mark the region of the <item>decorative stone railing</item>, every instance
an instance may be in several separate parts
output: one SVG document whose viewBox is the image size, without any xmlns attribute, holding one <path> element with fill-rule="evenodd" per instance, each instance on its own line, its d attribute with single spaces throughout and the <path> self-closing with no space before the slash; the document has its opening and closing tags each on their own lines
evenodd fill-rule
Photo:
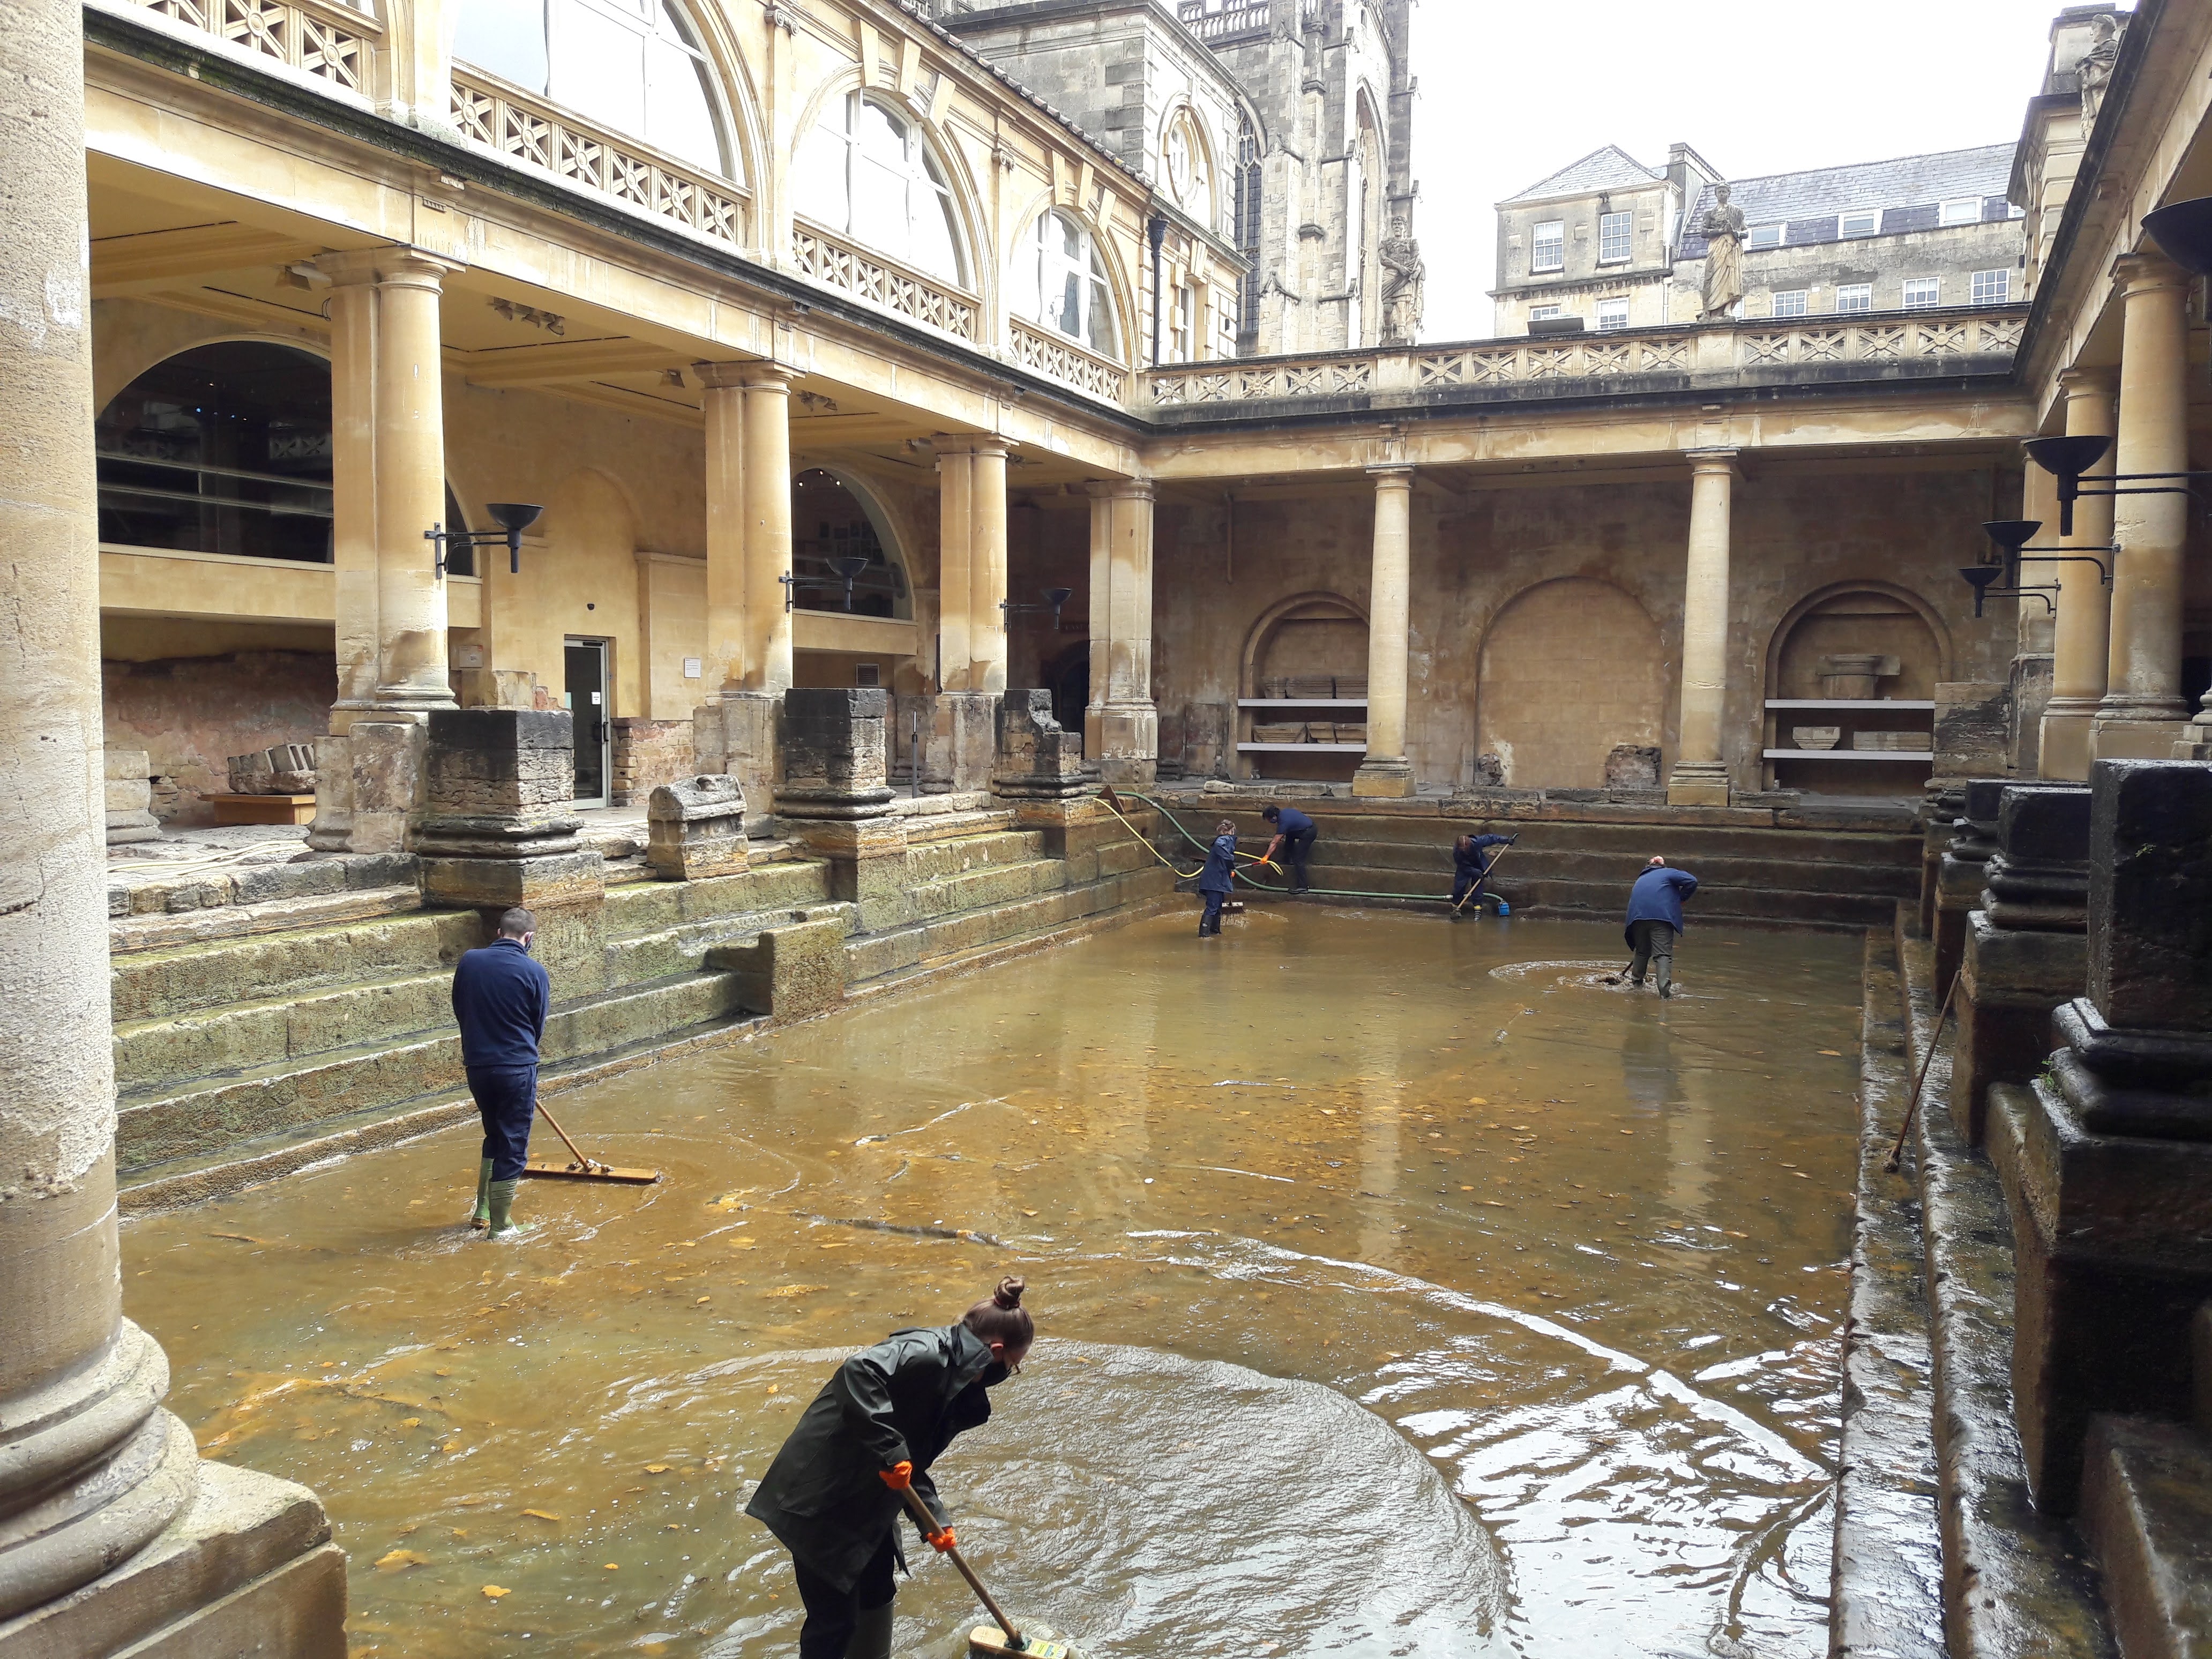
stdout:
<svg viewBox="0 0 2212 1659">
<path fill-rule="evenodd" d="M 138 0 L 145 10 L 281 64 L 352 94 L 367 96 L 370 85 L 373 54 L 383 32 L 377 21 L 346 6 L 317 0 Z"/>
<path fill-rule="evenodd" d="M 1723 324 L 1474 342 L 1336 355 L 1164 366 L 1144 375 L 1152 410 L 1209 409 L 1310 400 L 1424 403 L 1461 392 L 1560 396 L 1570 389 L 1622 390 L 1631 382 L 1692 386 L 1910 378 L 1934 372 L 1999 373 L 2008 368 L 2022 338 L 2026 307 L 1978 311 L 1935 311 L 1790 319 L 1745 319 Z"/>
<path fill-rule="evenodd" d="M 453 78 L 452 112 L 454 126 L 469 140 L 506 158 L 613 198 L 730 247 L 744 246 L 745 204 L 726 182 L 716 182 L 632 141 L 618 138 L 515 90 L 455 68 Z"/>
<path fill-rule="evenodd" d="M 980 301 L 872 253 L 865 252 L 812 226 L 801 223 L 793 226 L 793 252 L 799 270 L 808 277 L 852 294 L 914 320 L 972 342 L 976 340 Z"/>
<path fill-rule="evenodd" d="M 1235 38 L 1266 36 L 1271 27 L 1271 9 L 1265 0 L 1250 0 L 1246 3 L 1233 3 L 1209 14 L 1206 9 L 1206 0 L 1182 0 L 1178 11 L 1179 20 L 1208 46 L 1218 46 Z"/>
<path fill-rule="evenodd" d="M 1011 321 L 1011 352 L 1014 362 L 1099 398 L 1120 404 L 1129 397 L 1129 371 L 1062 336 L 1018 319 Z"/>
</svg>

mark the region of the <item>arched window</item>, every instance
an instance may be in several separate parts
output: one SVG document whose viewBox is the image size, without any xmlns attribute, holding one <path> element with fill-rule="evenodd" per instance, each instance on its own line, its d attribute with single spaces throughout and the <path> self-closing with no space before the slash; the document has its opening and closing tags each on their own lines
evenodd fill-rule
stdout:
<svg viewBox="0 0 2212 1659">
<path fill-rule="evenodd" d="M 635 137 L 704 170 L 734 179 L 734 167 L 708 62 L 699 45 L 697 32 L 676 0 L 461 0 L 453 47 L 457 58 L 574 111 L 602 126 Z"/>
<path fill-rule="evenodd" d="M 911 597 L 902 565 L 873 505 L 830 471 L 815 467 L 800 472 L 793 478 L 792 515 L 794 604 L 799 610 L 836 611 L 883 617 L 911 618 Z"/>
<path fill-rule="evenodd" d="M 1237 250 L 1251 263 L 1240 284 L 1240 349 L 1249 349 L 1258 326 L 1262 276 L 1259 259 L 1261 235 L 1261 171 L 1258 134 L 1248 113 L 1242 118 L 1235 179 L 1234 236 Z"/>
<path fill-rule="evenodd" d="M 832 105 L 800 146 L 795 162 L 794 207 L 800 216 L 928 275 L 965 286 L 967 280 L 951 193 L 918 125 L 872 96 L 856 91 Z"/>
<path fill-rule="evenodd" d="M 1189 217 L 1210 229 L 1214 229 L 1213 168 L 1209 145 L 1193 111 L 1187 106 L 1180 109 L 1168 125 L 1162 141 L 1160 171 L 1170 199 Z"/>
<path fill-rule="evenodd" d="M 1040 216 L 1029 246 L 1019 252 L 1015 262 L 1013 303 L 1030 319 L 1085 344 L 1103 356 L 1119 360 L 1120 354 L 1114 307 L 1104 264 L 1089 231 L 1068 214 L 1051 210 Z"/>
<path fill-rule="evenodd" d="M 139 376 L 103 409 L 94 427 L 100 540 L 131 546 L 328 563 L 333 514 L 331 372 L 327 362 L 306 351 L 275 343 L 234 342 L 198 347 L 167 359 Z"/>
</svg>

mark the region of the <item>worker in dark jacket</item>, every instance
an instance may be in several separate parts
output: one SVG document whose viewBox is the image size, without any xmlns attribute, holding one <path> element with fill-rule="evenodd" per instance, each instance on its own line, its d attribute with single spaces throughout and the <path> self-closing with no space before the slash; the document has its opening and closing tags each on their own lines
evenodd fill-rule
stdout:
<svg viewBox="0 0 2212 1659">
<path fill-rule="evenodd" d="M 1488 849 L 1512 845 L 1518 837 L 1487 834 L 1480 836 L 1461 836 L 1453 845 L 1455 872 L 1451 896 L 1452 903 L 1451 919 L 1455 921 L 1470 911 L 1466 908 L 1469 893 L 1480 886 L 1495 859 Z M 1492 893 L 1499 915 L 1510 915 L 1510 910 L 1505 901 Z M 1479 899 L 1469 908 L 1479 912 Z"/>
<path fill-rule="evenodd" d="M 764 1523 L 793 1555 L 797 1587 L 807 1614 L 799 1638 L 799 1659 L 890 1659 L 896 1570 L 905 1568 L 896 1526 L 909 1486 L 935 1519 L 936 1529 L 923 1535 L 940 1553 L 956 1547 L 951 1520 L 927 1472 L 957 1435 L 988 1421 L 988 1389 L 1018 1371 L 1035 1337 L 1031 1316 L 1020 1305 L 1025 1281 L 1013 1277 L 950 1328 L 905 1329 L 846 1360 L 807 1408 L 746 1505 L 746 1513 Z"/>
<path fill-rule="evenodd" d="M 1633 953 L 1629 975 L 1632 984 L 1639 988 L 1644 984 L 1648 964 L 1656 962 L 1657 988 L 1661 998 L 1670 998 L 1674 939 L 1685 927 L 1681 903 L 1698 891 L 1698 879 L 1687 872 L 1668 867 L 1662 857 L 1654 857 L 1632 886 L 1625 934 Z"/>
<path fill-rule="evenodd" d="M 1295 807 L 1270 805 L 1262 811 L 1262 818 L 1274 828 L 1276 833 L 1263 857 L 1267 862 L 1276 862 L 1279 852 L 1285 854 L 1290 863 L 1290 891 L 1299 894 L 1308 890 L 1308 860 L 1318 832 L 1312 818 Z"/>
<path fill-rule="evenodd" d="M 1219 934 L 1224 905 L 1232 890 L 1234 863 L 1237 849 L 1237 837 L 1234 823 L 1227 818 L 1220 820 L 1205 865 L 1199 876 L 1197 890 L 1206 899 L 1199 930 L 1200 938 Z"/>
<path fill-rule="evenodd" d="M 477 1203 L 471 1224 L 497 1238 L 526 1230 L 511 1221 L 511 1209 L 525 1170 L 535 1104 L 539 1048 L 550 1006 L 550 975 L 529 954 L 536 927 L 532 913 L 518 907 L 503 913 L 497 936 L 489 945 L 462 954 L 452 985 L 452 1005 L 459 1026 L 465 1075 L 484 1127 Z"/>
</svg>

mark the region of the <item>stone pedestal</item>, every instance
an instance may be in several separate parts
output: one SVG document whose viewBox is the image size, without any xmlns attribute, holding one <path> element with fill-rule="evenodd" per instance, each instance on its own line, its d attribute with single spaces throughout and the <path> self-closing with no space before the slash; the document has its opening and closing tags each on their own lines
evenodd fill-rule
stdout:
<svg viewBox="0 0 2212 1659">
<path fill-rule="evenodd" d="M 105 841 L 109 847 L 159 839 L 161 827 L 151 813 L 150 758 L 145 750 L 109 748 L 105 750 Z"/>
<path fill-rule="evenodd" d="M 786 696 L 783 724 L 786 778 L 776 799 L 785 832 L 830 863 L 829 884 L 833 897 L 858 905 L 864 927 L 872 932 L 911 920 L 905 873 L 905 820 L 892 814 L 886 771 L 888 693 L 879 689 L 825 690 L 794 689 Z"/>
<path fill-rule="evenodd" d="M 996 717 L 1000 699 L 997 694 L 973 691 L 947 691 L 935 697 L 932 732 L 928 744 L 928 780 L 941 780 L 943 788 L 956 793 L 971 793 L 987 788 L 997 758 Z"/>
<path fill-rule="evenodd" d="M 1093 779 L 1085 770 L 1082 734 L 1065 731 L 1053 716 L 1051 692 L 1041 690 L 1008 690 L 996 714 L 995 763 L 990 780 L 991 793 L 1005 800 L 1064 799 L 1082 796 L 1093 787 Z"/>
<path fill-rule="evenodd" d="M 1963 958 L 1969 915 L 1980 903 L 1988 860 L 1997 849 L 1998 819 L 2005 780 L 1971 780 L 1966 787 L 1962 810 L 1936 873 L 1934 930 L 1936 993 L 1939 998 L 1948 995 Z"/>
<path fill-rule="evenodd" d="M 1923 837 L 1920 884 L 1917 915 L 1919 938 L 1933 939 L 1936 927 L 1936 890 L 1942 860 L 1951 842 L 1958 818 L 1964 807 L 1965 778 L 1935 778 L 1927 784 L 1918 812 Z"/>
<path fill-rule="evenodd" d="M 655 787 L 649 797 L 647 862 L 657 878 L 665 880 L 690 880 L 742 872 L 749 867 L 749 851 L 744 821 L 745 800 L 734 778 L 704 774 Z"/>
<path fill-rule="evenodd" d="M 434 904 L 477 908 L 484 914 L 489 938 L 501 911 L 518 906 L 532 911 L 538 926 L 534 953 L 547 966 L 557 1001 L 605 988 L 604 860 L 579 841 L 580 822 L 574 814 L 573 718 L 568 711 L 473 708 L 435 711 L 428 718 L 423 804 L 410 835 L 410 849 L 419 856 L 424 899 Z"/>
<path fill-rule="evenodd" d="M 2040 1068 L 2047 1052 L 2052 1010 L 2080 995 L 2086 983 L 2087 876 L 2090 799 L 2087 786 L 2007 787 L 1998 812 L 1996 853 L 1987 860 L 1980 908 L 1970 914 L 1955 1008 L 1958 1023 L 1949 1096 L 1953 1120 L 1969 1145 L 1983 1143 L 1987 1090 L 1996 1083 L 2027 1083 Z"/>
<path fill-rule="evenodd" d="M 782 774 L 781 730 L 783 696 L 780 693 L 733 691 L 726 693 L 695 709 L 693 739 L 695 765 L 700 774 L 732 777 L 746 801 L 757 805 L 774 801 Z M 763 829 L 757 815 L 755 830 Z"/>
<path fill-rule="evenodd" d="M 2076 1505 L 2088 1419 L 2099 1412 L 2186 1416 L 2191 1407 L 2190 1325 L 2197 1306 L 2212 1297 L 2212 768 L 2176 763 L 2100 761 L 2093 767 L 2087 994 L 2059 1009 L 2052 1030 L 2061 1046 L 2032 1087 L 1993 1090 L 1988 1142 L 2011 1209 L 2017 1273 L 2014 1375 L 2015 1413 L 2038 1507 L 2063 1516 Z"/>
<path fill-rule="evenodd" d="M 343 849 L 362 854 L 385 854 L 400 851 L 407 846 L 410 820 L 421 805 L 427 726 L 421 715 L 365 711 L 355 717 L 343 739 L 328 739 L 335 751 L 331 770 L 342 764 L 348 769 Z M 320 798 L 317 822 L 321 823 Z"/>
</svg>

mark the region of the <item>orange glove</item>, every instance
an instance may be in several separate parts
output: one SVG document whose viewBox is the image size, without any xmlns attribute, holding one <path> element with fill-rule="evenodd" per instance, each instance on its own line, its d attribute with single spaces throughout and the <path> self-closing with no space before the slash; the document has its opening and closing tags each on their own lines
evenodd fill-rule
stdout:
<svg viewBox="0 0 2212 1659">
<path fill-rule="evenodd" d="M 953 1529 L 948 1527 L 941 1530 L 927 1535 L 927 1541 L 940 1553 L 951 1552 L 956 1547 L 956 1540 Z"/>
<path fill-rule="evenodd" d="M 910 1462 L 902 1461 L 890 1468 L 879 1471 L 879 1477 L 890 1490 L 896 1492 L 903 1492 L 910 1488 L 913 1467 Z"/>
</svg>

